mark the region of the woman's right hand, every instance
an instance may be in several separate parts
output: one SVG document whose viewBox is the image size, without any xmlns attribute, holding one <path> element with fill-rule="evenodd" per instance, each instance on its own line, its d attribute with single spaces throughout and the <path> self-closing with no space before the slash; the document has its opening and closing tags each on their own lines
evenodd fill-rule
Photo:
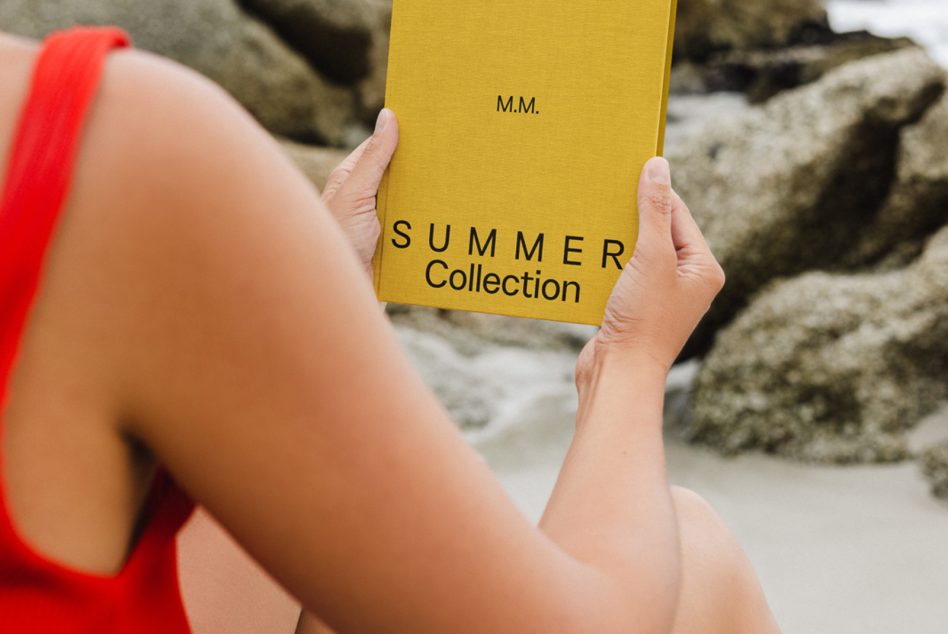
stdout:
<svg viewBox="0 0 948 634">
<path fill-rule="evenodd" d="M 635 250 L 613 290 L 600 331 L 580 357 L 580 371 L 604 350 L 623 350 L 645 363 L 655 363 L 663 373 L 669 370 L 691 334 L 724 284 L 725 276 L 686 205 L 672 188 L 669 164 L 665 159 L 657 157 L 648 161 L 643 169 L 638 190 L 639 235 Z"/>
</svg>

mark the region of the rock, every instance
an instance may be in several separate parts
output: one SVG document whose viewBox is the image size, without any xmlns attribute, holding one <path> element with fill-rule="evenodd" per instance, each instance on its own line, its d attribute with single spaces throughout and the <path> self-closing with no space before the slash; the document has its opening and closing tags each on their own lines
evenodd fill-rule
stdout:
<svg viewBox="0 0 948 634">
<path fill-rule="evenodd" d="M 304 58 L 285 45 L 267 26 L 243 13 L 231 0 L 125 0 L 121 2 L 82 0 L 4 0 L 0 5 L 0 29 L 39 39 L 51 31 L 77 24 L 114 24 L 126 29 L 139 47 L 177 60 L 204 74 L 225 88 L 274 133 L 299 140 L 340 143 L 351 119 L 354 106 L 352 93 L 330 84 L 311 68 Z"/>
<path fill-rule="evenodd" d="M 830 34 L 827 16 L 821 0 L 679 0 L 675 39 L 675 58 L 702 61 L 714 52 L 779 47 L 793 44 L 819 41 Z"/>
<path fill-rule="evenodd" d="M 930 482 L 933 494 L 938 497 L 948 499 L 948 443 L 944 443 L 928 449 L 920 456 L 920 462 L 923 473 Z"/>
<path fill-rule="evenodd" d="M 684 90 L 691 93 L 703 93 L 721 91 L 736 91 L 745 93 L 751 103 L 761 103 L 781 92 L 816 81 L 831 70 L 844 64 L 875 55 L 918 46 L 908 38 L 886 38 L 875 36 L 866 31 L 835 35 L 830 42 L 815 45 L 809 44 L 773 49 L 735 50 L 712 55 L 701 64 L 686 62 L 673 67 L 673 89 Z"/>
<path fill-rule="evenodd" d="M 856 238 L 855 245 L 845 259 L 851 265 L 878 260 L 894 245 L 899 245 L 899 254 L 888 259 L 897 265 L 918 254 L 923 243 L 920 237 L 928 235 L 948 221 L 948 154 L 945 150 L 948 143 L 948 93 L 945 93 L 936 105 L 929 109 L 921 121 L 903 130 L 897 158 L 896 177 L 885 204 L 875 217 L 872 224 Z"/>
<path fill-rule="evenodd" d="M 272 26 L 288 45 L 304 56 L 313 67 L 337 84 L 356 86 L 360 104 L 360 117 L 369 125 L 374 124 L 374 117 L 383 105 L 392 2 L 388 0 L 239 0 L 242 6 Z"/>
<path fill-rule="evenodd" d="M 391 2 L 387 0 L 379 0 L 382 7 L 376 15 L 377 23 L 374 31 L 373 44 L 369 53 L 370 73 L 357 85 L 357 93 L 360 106 L 359 112 L 361 120 L 372 129 L 377 115 L 384 106 L 387 77 L 387 67 L 389 47 L 389 38 L 391 19 Z"/>
<path fill-rule="evenodd" d="M 864 232 L 884 200 L 894 175 L 900 128 L 917 120 L 944 89 L 944 71 L 916 48 L 861 60 L 834 70 L 818 82 L 780 95 L 761 107 L 751 108 L 736 117 L 718 124 L 668 150 L 677 189 L 690 206 L 709 243 L 727 273 L 728 283 L 686 348 L 685 357 L 701 353 L 708 348 L 717 329 L 731 319 L 755 291 L 774 278 L 794 275 L 808 270 L 840 266 L 841 257 L 853 246 L 853 236 Z"/>
<path fill-rule="evenodd" d="M 437 394 L 439 402 L 451 413 L 452 417 L 462 429 L 484 428 L 497 414 L 499 395 L 471 366 L 469 358 L 458 351 L 440 335 L 422 330 L 402 326 L 396 329 L 401 344 L 425 382 Z"/>
<path fill-rule="evenodd" d="M 684 436 L 730 453 L 756 448 L 797 459 L 827 462 L 881 462 L 905 459 L 909 454 L 904 433 L 948 398 L 948 226 L 931 238 L 922 256 L 908 268 L 884 273 L 834 274 L 815 272 L 787 281 L 778 281 L 761 293 L 739 317 L 719 334 L 697 377 L 690 416 L 685 425 Z"/>
<path fill-rule="evenodd" d="M 389 311 L 400 341 L 424 379 L 463 429 L 479 429 L 489 424 L 501 427 L 520 422 L 524 412 L 529 411 L 551 395 L 572 394 L 577 347 L 585 343 L 581 333 L 570 325 L 477 314 L 440 311 L 436 309 L 390 305 Z"/>
<path fill-rule="evenodd" d="M 330 173 L 337 166 L 348 156 L 350 150 L 309 146 L 292 142 L 288 140 L 281 140 L 280 145 L 297 166 L 319 190 L 323 189 Z"/>
<path fill-rule="evenodd" d="M 282 38 L 328 78 L 339 84 L 351 84 L 367 76 L 370 70 L 369 55 L 375 28 L 377 11 L 384 3 L 365 0 L 238 0 L 242 6 L 273 27 Z"/>
</svg>

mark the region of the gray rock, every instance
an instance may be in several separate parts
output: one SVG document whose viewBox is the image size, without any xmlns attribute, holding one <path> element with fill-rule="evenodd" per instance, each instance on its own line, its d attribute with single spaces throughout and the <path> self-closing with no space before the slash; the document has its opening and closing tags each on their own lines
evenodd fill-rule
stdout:
<svg viewBox="0 0 948 634">
<path fill-rule="evenodd" d="M 325 76 L 338 84 L 355 86 L 359 97 L 361 118 L 371 126 L 374 117 L 383 106 L 392 0 L 239 0 L 240 4 L 271 25 L 280 36 Z"/>
<path fill-rule="evenodd" d="M 930 482 L 933 494 L 938 497 L 948 499 L 948 443 L 944 443 L 930 448 L 923 453 L 920 458 L 920 463 L 923 473 Z"/>
<path fill-rule="evenodd" d="M 948 221 L 948 101 L 948 92 L 925 114 L 921 122 L 903 129 L 897 159 L 896 177 L 886 202 L 868 227 L 857 238 L 851 252 L 847 254 L 846 261 L 852 265 L 873 261 L 885 256 L 887 251 L 898 245 L 898 251 L 890 260 L 898 261 L 918 254 L 923 243 L 918 237 L 928 235 Z"/>
<path fill-rule="evenodd" d="M 51 31 L 78 24 L 100 25 L 113 24 L 125 28 L 132 36 L 137 46 L 182 62 L 214 80 L 231 93 L 268 128 L 275 133 L 300 140 L 339 143 L 351 118 L 354 105 L 352 92 L 331 85 L 312 69 L 303 57 L 284 44 L 266 25 L 246 15 L 230 0 L 111 0 L 4 0 L 0 5 L 0 29 L 39 39 Z"/>
<path fill-rule="evenodd" d="M 811 273 L 792 280 L 777 282 L 760 294 L 736 320 L 720 333 L 697 378 L 691 413 L 684 430 L 686 437 L 729 453 L 755 448 L 803 460 L 844 463 L 900 460 L 909 456 L 904 433 L 948 397 L 948 226 L 931 238 L 921 258 L 905 269 L 881 273 L 845 274 Z"/>
<path fill-rule="evenodd" d="M 470 430 L 492 425 L 502 427 L 519 423 L 527 412 L 532 411 L 549 396 L 573 395 L 576 334 L 569 335 L 570 326 L 535 321 L 465 313 L 456 313 L 416 307 L 390 306 L 390 314 L 400 341 L 424 379 L 462 428 Z M 532 347 L 528 353 L 524 346 Z"/>
<path fill-rule="evenodd" d="M 917 47 L 916 43 L 907 38 L 882 38 L 863 31 L 845 34 L 833 35 L 829 41 L 817 44 L 802 44 L 788 47 L 729 51 L 713 55 L 700 64 L 686 62 L 677 64 L 672 70 L 672 89 L 701 94 L 716 91 L 736 91 L 745 93 L 750 103 L 762 103 L 781 92 L 814 82 L 833 69 L 853 61 L 910 47 Z"/>
<path fill-rule="evenodd" d="M 488 383 L 471 365 L 469 355 L 462 354 L 440 334 L 401 325 L 397 329 L 398 338 L 425 382 L 437 394 L 439 402 L 447 409 L 462 429 L 484 428 L 498 414 L 498 405 L 502 399 L 497 387 Z"/>
<path fill-rule="evenodd" d="M 702 60 L 713 52 L 740 49 L 771 48 L 819 39 L 829 32 L 827 16 L 821 0 L 679 0 L 675 45 L 676 56 L 683 59 Z"/>
<path fill-rule="evenodd" d="M 375 14 L 376 23 L 374 27 L 372 45 L 369 52 L 370 73 L 357 85 L 357 93 L 360 106 L 359 114 L 363 122 L 374 128 L 375 118 L 378 112 L 384 106 L 387 76 L 387 67 L 389 47 L 389 36 L 392 13 L 390 0 L 378 0 L 380 8 Z"/>
<path fill-rule="evenodd" d="M 842 256 L 853 247 L 853 236 L 864 232 L 882 203 L 893 179 L 900 128 L 917 120 L 944 89 L 944 72 L 919 49 L 909 49 L 844 65 L 813 84 L 777 96 L 762 107 L 752 108 L 670 149 L 667 155 L 673 166 L 675 186 L 688 203 L 728 276 L 728 283 L 686 349 L 686 357 L 707 350 L 715 331 L 739 311 L 755 291 L 774 278 L 840 265 Z"/>
</svg>

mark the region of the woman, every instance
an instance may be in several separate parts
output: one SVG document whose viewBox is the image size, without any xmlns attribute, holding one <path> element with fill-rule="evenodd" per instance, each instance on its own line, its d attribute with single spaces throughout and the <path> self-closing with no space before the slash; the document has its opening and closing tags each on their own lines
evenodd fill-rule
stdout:
<svg viewBox="0 0 948 634">
<path fill-rule="evenodd" d="M 0 216 L 0 382 L 3 400 L 0 514 L 0 615 L 5 631 L 174 632 L 189 628 L 177 593 L 173 537 L 196 502 L 208 510 L 262 566 L 306 607 L 299 629 L 380 632 L 767 632 L 777 631 L 749 563 L 710 509 L 698 497 L 667 485 L 661 435 L 663 383 L 672 362 L 724 280 L 685 205 L 672 190 L 664 159 L 647 163 L 639 187 L 640 239 L 613 293 L 601 331 L 585 348 L 576 366 L 580 402 L 575 439 L 539 528 L 525 521 L 406 360 L 373 296 L 366 272 L 378 236 L 374 192 L 398 141 L 394 115 L 383 110 L 376 133 L 334 178 L 322 201 L 258 125 L 217 88 L 190 72 L 151 56 L 125 51 L 122 33 L 100 28 L 58 34 L 42 47 L 4 35 L 0 40 L 0 149 L 9 157 Z"/>
</svg>

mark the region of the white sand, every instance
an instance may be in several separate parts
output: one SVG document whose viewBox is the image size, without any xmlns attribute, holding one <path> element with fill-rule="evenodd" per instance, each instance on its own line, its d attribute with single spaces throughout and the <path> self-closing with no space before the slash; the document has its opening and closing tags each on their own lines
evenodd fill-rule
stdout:
<svg viewBox="0 0 948 634">
<path fill-rule="evenodd" d="M 775 613 L 786 634 L 943 634 L 948 631 L 948 505 L 931 498 L 915 464 L 842 468 L 800 465 L 757 454 L 729 460 L 669 437 L 667 451 L 672 482 L 697 490 L 715 506 L 744 546 L 759 573 Z M 525 421 L 473 440 L 523 511 L 532 519 L 539 519 L 572 433 L 572 397 L 562 394 L 539 401 Z M 948 413 L 941 413 L 923 426 L 918 435 L 926 440 L 948 436 Z"/>
</svg>

